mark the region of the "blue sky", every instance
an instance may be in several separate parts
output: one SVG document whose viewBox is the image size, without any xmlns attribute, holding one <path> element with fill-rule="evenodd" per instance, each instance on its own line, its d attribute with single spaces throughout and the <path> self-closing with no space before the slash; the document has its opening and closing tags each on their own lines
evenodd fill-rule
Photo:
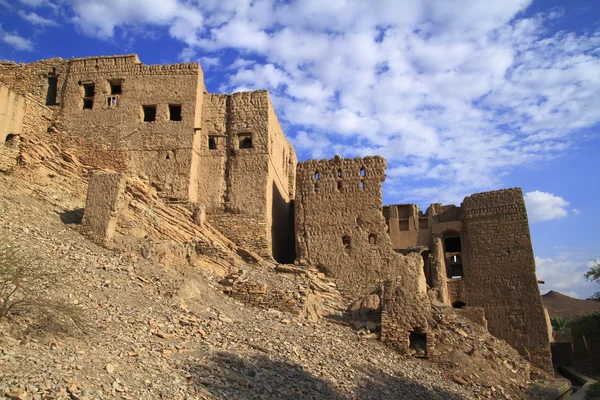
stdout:
<svg viewBox="0 0 600 400">
<path fill-rule="evenodd" d="M 582 279 L 591 258 L 600 257 L 599 210 L 600 180 L 597 174 L 600 118 L 600 6 L 596 1 L 520 0 L 396 0 L 384 1 L 312 0 L 294 1 L 254 0 L 0 0 L 0 58 L 23 62 L 58 56 L 63 58 L 136 52 L 146 64 L 198 61 L 204 69 L 206 85 L 211 93 L 268 88 L 287 136 L 292 140 L 301 160 L 342 155 L 346 157 L 380 154 L 389 161 L 384 193 L 384 203 L 413 202 L 425 209 L 430 202 L 460 203 L 464 195 L 503 187 L 522 187 L 526 196 L 539 279 L 547 281 L 541 291 L 555 290 L 584 299 L 600 287 Z"/>
</svg>

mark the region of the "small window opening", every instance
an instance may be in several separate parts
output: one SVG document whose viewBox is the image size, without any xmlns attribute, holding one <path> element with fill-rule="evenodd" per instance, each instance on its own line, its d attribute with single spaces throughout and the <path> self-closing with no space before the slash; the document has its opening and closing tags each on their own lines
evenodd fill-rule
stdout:
<svg viewBox="0 0 600 400">
<path fill-rule="evenodd" d="M 444 241 L 445 252 L 461 252 L 461 242 L 460 237 L 451 237 L 449 238 L 445 238 Z"/>
<path fill-rule="evenodd" d="M 320 179 L 319 178 L 319 171 L 315 171 L 314 178 L 316 180 Z"/>
<path fill-rule="evenodd" d="M 456 301 L 452 303 L 452 307 L 455 308 L 462 308 L 466 306 L 466 303 L 465 303 L 461 301 Z"/>
<path fill-rule="evenodd" d="M 177 104 L 169 104 L 169 119 L 172 121 L 181 121 L 182 119 L 182 106 Z"/>
<path fill-rule="evenodd" d="M 243 124 L 244 128 L 247 128 L 248 126 L 247 122 L 244 122 Z"/>
<path fill-rule="evenodd" d="M 209 150 L 216 150 L 217 148 L 217 138 L 214 136 L 209 136 L 208 139 L 208 146 Z"/>
<path fill-rule="evenodd" d="M 93 99 L 83 99 L 83 109 L 92 109 L 93 107 Z"/>
<path fill-rule="evenodd" d="M 375 245 L 377 242 L 377 235 L 372 233 L 372 234 L 369 235 L 369 242 L 371 245 Z"/>
<path fill-rule="evenodd" d="M 428 218 L 424 217 L 425 218 L 419 218 L 419 229 L 428 229 Z"/>
<path fill-rule="evenodd" d="M 110 87 L 111 95 L 121 95 L 122 93 L 122 85 L 121 80 L 112 80 L 114 81 L 110 81 Z"/>
<path fill-rule="evenodd" d="M 91 83 L 87 84 L 83 84 L 84 93 L 83 104 L 83 109 L 92 109 L 93 107 L 95 92 L 95 84 Z"/>
<path fill-rule="evenodd" d="M 83 84 L 84 92 L 84 97 L 88 98 L 90 97 L 94 97 L 95 95 L 95 84 L 91 83 L 89 84 Z"/>
<path fill-rule="evenodd" d="M 152 122 L 156 120 L 156 105 L 143 105 L 143 110 L 144 116 L 143 121 L 146 122 Z"/>
<path fill-rule="evenodd" d="M 361 177 L 365 177 L 365 168 L 363 167 L 361 167 L 360 171 L 360 175 Z"/>
<path fill-rule="evenodd" d="M 365 183 L 362 179 L 360 182 L 360 189 L 363 189 L 364 191 L 365 187 Z"/>
<path fill-rule="evenodd" d="M 338 181 L 337 184 L 337 190 L 339 191 L 343 190 L 342 189 L 343 184 L 342 181 Z"/>
<path fill-rule="evenodd" d="M 46 104 L 47 106 L 51 106 L 56 105 L 57 94 L 57 90 L 58 78 L 55 76 L 49 76 L 48 79 L 48 87 L 46 99 Z"/>
<path fill-rule="evenodd" d="M 341 168 L 338 168 L 337 173 L 337 175 L 340 179 L 342 176 L 342 172 Z"/>
<path fill-rule="evenodd" d="M 343 236 L 342 238 L 342 242 L 343 246 L 347 249 L 351 249 L 351 238 L 348 236 Z"/>
<path fill-rule="evenodd" d="M 422 330 L 417 328 L 410 333 L 409 338 L 409 347 L 413 356 L 423 358 L 427 358 L 427 336 Z"/>
<path fill-rule="evenodd" d="M 228 113 L 225 113 L 224 116 L 224 122 L 227 123 L 228 119 Z"/>
<path fill-rule="evenodd" d="M 407 219 L 400 219 L 399 222 L 399 230 L 402 231 L 409 231 L 409 220 Z"/>
<path fill-rule="evenodd" d="M 173 151 L 167 151 L 165 159 L 168 160 L 175 158 L 175 155 Z"/>
<path fill-rule="evenodd" d="M 252 137 L 251 135 L 245 134 L 243 135 L 239 135 L 239 148 L 242 149 L 248 149 L 253 148 Z"/>
<path fill-rule="evenodd" d="M 107 97 L 107 106 L 109 107 L 113 107 L 117 105 L 118 103 L 118 99 L 120 99 L 116 96 L 111 96 Z"/>
<path fill-rule="evenodd" d="M 318 183 L 314 183 L 314 191 L 317 192 L 318 192 L 319 188 L 319 184 Z"/>
</svg>

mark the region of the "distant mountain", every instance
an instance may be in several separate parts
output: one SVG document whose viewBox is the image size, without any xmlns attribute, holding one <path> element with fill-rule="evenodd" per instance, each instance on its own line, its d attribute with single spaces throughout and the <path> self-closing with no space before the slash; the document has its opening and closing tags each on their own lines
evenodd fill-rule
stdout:
<svg viewBox="0 0 600 400">
<path fill-rule="evenodd" d="M 544 305 L 548 310 L 550 317 L 559 316 L 583 316 L 596 311 L 600 312 L 600 302 L 593 300 L 583 300 L 570 297 L 558 292 L 552 290 L 541 296 Z"/>
</svg>

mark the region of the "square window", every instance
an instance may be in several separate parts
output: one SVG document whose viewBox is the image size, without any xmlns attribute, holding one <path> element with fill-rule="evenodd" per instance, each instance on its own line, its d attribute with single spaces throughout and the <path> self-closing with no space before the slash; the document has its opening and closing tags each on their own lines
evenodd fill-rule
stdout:
<svg viewBox="0 0 600 400">
<path fill-rule="evenodd" d="M 182 119 L 182 106 L 177 104 L 169 104 L 169 119 L 172 121 L 181 121 Z"/>
<path fill-rule="evenodd" d="M 109 107 L 113 107 L 117 105 L 119 97 L 115 96 L 111 96 L 107 97 L 107 106 Z"/>
<path fill-rule="evenodd" d="M 83 99 L 83 109 L 92 109 L 93 107 L 93 99 Z"/>
<path fill-rule="evenodd" d="M 122 81 L 120 80 L 111 80 L 110 83 L 110 87 L 111 95 L 118 95 L 122 94 Z"/>
<path fill-rule="evenodd" d="M 242 149 L 248 149 L 253 148 L 252 138 L 252 134 L 240 134 L 239 137 L 239 148 Z"/>
<path fill-rule="evenodd" d="M 84 92 L 84 97 L 88 98 L 89 97 L 94 97 L 95 95 L 95 84 L 91 83 L 87 84 L 83 84 Z"/>
<path fill-rule="evenodd" d="M 143 115 L 144 113 L 143 120 L 145 122 L 151 122 L 156 120 L 156 105 L 144 105 L 143 108 Z"/>
<path fill-rule="evenodd" d="M 217 138 L 214 136 L 209 136 L 208 139 L 208 146 L 209 150 L 217 150 Z"/>
</svg>

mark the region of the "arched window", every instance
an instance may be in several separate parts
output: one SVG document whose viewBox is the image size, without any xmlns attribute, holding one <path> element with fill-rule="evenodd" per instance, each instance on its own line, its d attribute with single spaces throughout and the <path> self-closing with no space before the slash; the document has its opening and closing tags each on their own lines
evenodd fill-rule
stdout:
<svg viewBox="0 0 600 400">
<path fill-rule="evenodd" d="M 366 174 L 364 166 L 362 167 L 361 167 L 360 171 L 360 175 L 361 177 L 365 177 L 365 173 Z"/>
<path fill-rule="evenodd" d="M 319 178 L 319 171 L 315 171 L 314 178 L 316 180 L 320 179 Z"/>
<path fill-rule="evenodd" d="M 360 182 L 360 188 L 364 190 L 365 188 L 365 183 L 362 179 Z"/>
<path fill-rule="evenodd" d="M 337 184 L 337 190 L 340 191 L 342 190 L 342 185 L 343 187 L 342 181 L 338 181 Z"/>
<path fill-rule="evenodd" d="M 342 176 L 342 169 L 340 168 L 339 167 L 337 171 L 337 175 L 340 179 Z"/>
</svg>

